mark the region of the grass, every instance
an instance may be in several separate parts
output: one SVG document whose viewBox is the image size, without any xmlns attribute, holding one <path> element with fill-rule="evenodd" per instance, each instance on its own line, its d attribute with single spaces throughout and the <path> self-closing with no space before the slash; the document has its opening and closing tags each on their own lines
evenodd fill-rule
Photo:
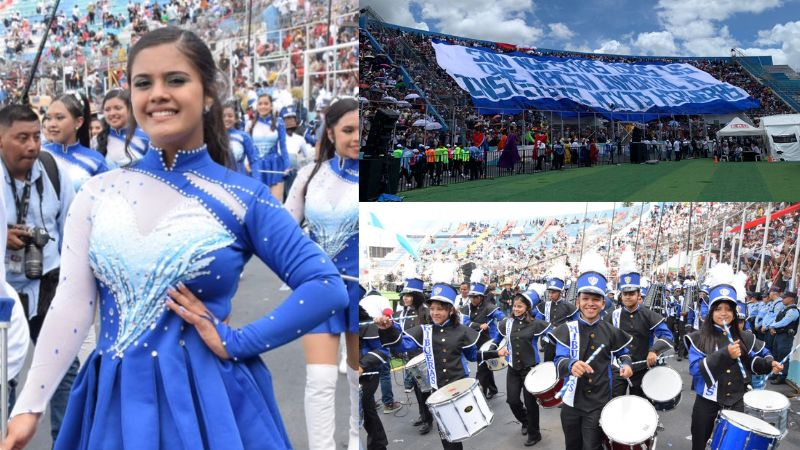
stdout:
<svg viewBox="0 0 800 450">
<path fill-rule="evenodd" d="M 584 168 L 567 169 L 563 171 L 511 176 L 421 189 L 400 193 L 407 201 L 650 201 L 796 201 L 800 199 L 800 162 L 763 162 L 715 163 L 710 159 L 697 159 L 677 162 L 662 162 L 656 165 L 607 165 Z"/>
</svg>

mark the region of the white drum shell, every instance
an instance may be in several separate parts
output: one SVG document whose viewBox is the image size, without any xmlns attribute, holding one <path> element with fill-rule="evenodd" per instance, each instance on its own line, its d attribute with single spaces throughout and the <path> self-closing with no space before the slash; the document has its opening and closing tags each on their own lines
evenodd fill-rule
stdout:
<svg viewBox="0 0 800 450">
<path fill-rule="evenodd" d="M 435 392 L 429 397 L 426 403 L 438 425 L 440 434 L 445 439 L 450 442 L 460 442 L 479 433 L 485 429 L 492 423 L 494 415 L 481 391 L 479 383 L 474 378 L 466 378 L 446 385 Z"/>
</svg>

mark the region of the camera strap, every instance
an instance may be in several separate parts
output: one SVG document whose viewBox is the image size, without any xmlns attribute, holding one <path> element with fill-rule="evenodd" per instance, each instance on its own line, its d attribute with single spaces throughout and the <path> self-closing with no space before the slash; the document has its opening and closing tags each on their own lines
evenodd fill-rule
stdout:
<svg viewBox="0 0 800 450">
<path fill-rule="evenodd" d="M 16 186 L 16 180 L 12 178 L 11 181 L 11 186 L 16 208 L 17 218 L 17 224 L 24 224 L 30 201 L 31 177 L 31 172 L 29 171 L 26 177 L 25 184 L 22 194 L 22 198 L 19 197 Z"/>
</svg>

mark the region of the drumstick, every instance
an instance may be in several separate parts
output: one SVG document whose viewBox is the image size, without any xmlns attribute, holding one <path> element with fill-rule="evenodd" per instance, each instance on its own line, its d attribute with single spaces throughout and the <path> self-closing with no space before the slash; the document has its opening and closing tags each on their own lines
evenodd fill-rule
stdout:
<svg viewBox="0 0 800 450">
<path fill-rule="evenodd" d="M 671 358 L 676 356 L 675 354 L 671 354 L 671 355 L 662 356 L 658 356 L 657 359 L 658 362 L 662 362 L 664 360 L 668 358 Z M 641 364 L 647 362 L 646 358 L 645 360 L 636 361 L 631 363 L 631 365 Z"/>
<path fill-rule="evenodd" d="M 605 346 L 605 344 L 601 344 L 592 354 L 587 360 L 585 364 L 590 364 L 593 360 L 600 352 Z M 569 379 L 568 381 L 556 395 L 555 398 L 561 398 L 567 389 L 569 384 Z M 569 378 L 575 378 L 574 375 L 570 375 Z"/>
<path fill-rule="evenodd" d="M 262 170 L 261 170 L 257 170 L 257 172 L 264 173 L 280 174 L 282 175 L 286 173 L 283 171 Z"/>
<path fill-rule="evenodd" d="M 793 348 L 780 362 L 781 365 L 783 365 L 787 362 L 789 358 L 794 352 L 800 348 L 800 344 L 799 344 Z"/>
<path fill-rule="evenodd" d="M 733 344 L 734 342 L 728 326 L 726 322 L 723 319 L 722 323 L 727 337 L 730 343 Z M 744 379 L 747 379 L 746 372 L 740 358 L 737 358 L 737 361 Z"/>
<path fill-rule="evenodd" d="M 394 318 L 390 319 L 391 321 L 396 322 L 401 322 L 407 320 L 414 319 L 418 317 L 417 315 L 413 315 L 415 316 L 410 316 L 398 318 Z M 364 325 L 369 325 L 374 323 L 374 321 L 365 321 L 363 322 L 359 322 L 359 326 Z"/>
</svg>

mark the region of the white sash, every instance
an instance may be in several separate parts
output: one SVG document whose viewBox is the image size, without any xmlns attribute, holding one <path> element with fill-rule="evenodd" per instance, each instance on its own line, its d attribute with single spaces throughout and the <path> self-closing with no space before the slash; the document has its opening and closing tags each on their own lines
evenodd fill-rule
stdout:
<svg viewBox="0 0 800 450">
<path fill-rule="evenodd" d="M 505 334 L 507 345 L 508 354 L 506 358 L 509 365 L 513 367 L 512 341 L 511 337 L 512 327 L 514 319 L 509 317 L 506 321 Z"/>
<path fill-rule="evenodd" d="M 620 324 L 621 308 L 616 308 L 612 313 L 612 322 L 614 327 L 619 328 L 620 328 Z"/>
<path fill-rule="evenodd" d="M 552 301 L 548 301 L 545 305 L 545 321 L 549 323 L 551 323 L 551 309 Z"/>
<path fill-rule="evenodd" d="M 704 382 L 703 386 L 704 388 L 703 390 L 702 397 L 715 402 L 717 401 L 717 394 L 718 382 L 717 379 L 711 387 L 707 387 Z M 715 351 L 718 350 L 718 346 L 715 347 Z M 702 362 L 705 363 L 705 361 Z"/>
<path fill-rule="evenodd" d="M 434 359 L 432 347 L 432 325 L 422 325 L 423 337 L 423 342 L 422 349 L 425 356 L 426 364 L 428 375 L 428 382 L 434 389 L 438 389 L 437 378 L 435 370 Z"/>
<path fill-rule="evenodd" d="M 696 303 L 695 305 L 694 322 L 693 326 L 695 330 L 699 330 L 700 328 L 700 316 L 701 312 L 700 303 Z"/>
<path fill-rule="evenodd" d="M 569 329 L 570 341 L 570 360 L 579 360 L 580 339 L 579 336 L 579 326 L 577 321 L 571 321 L 566 323 Z M 562 398 L 564 403 L 574 408 L 574 399 L 577 382 L 577 378 L 571 374 L 566 381 L 566 392 Z"/>
</svg>

